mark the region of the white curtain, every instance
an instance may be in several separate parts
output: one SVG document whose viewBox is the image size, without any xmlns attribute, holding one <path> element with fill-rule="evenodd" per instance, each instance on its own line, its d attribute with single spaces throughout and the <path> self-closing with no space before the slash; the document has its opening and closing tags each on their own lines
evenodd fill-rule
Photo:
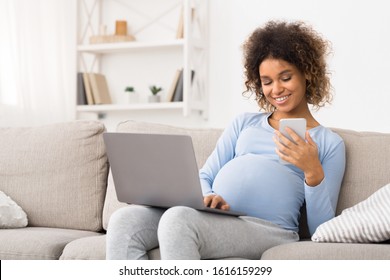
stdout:
<svg viewBox="0 0 390 280">
<path fill-rule="evenodd" d="M 76 64 L 76 0 L 0 0 L 0 126 L 32 126 L 72 120 L 75 116 Z"/>
</svg>

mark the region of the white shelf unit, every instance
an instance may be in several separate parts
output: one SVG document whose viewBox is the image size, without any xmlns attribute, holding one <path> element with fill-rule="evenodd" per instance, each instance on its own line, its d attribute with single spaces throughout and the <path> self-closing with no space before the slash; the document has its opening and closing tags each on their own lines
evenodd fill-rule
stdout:
<svg viewBox="0 0 390 280">
<path fill-rule="evenodd" d="M 157 1 L 160 5 L 160 11 L 151 16 L 140 12 L 137 4 L 156 1 L 157 0 L 78 0 L 79 18 L 79 29 L 77 50 L 78 54 L 78 72 L 97 72 L 105 74 L 113 100 L 113 104 L 101 105 L 76 105 L 76 116 L 85 113 L 96 113 L 99 117 L 108 115 L 112 112 L 134 112 L 144 110 L 150 111 L 173 110 L 179 110 L 183 116 L 188 116 L 195 112 L 207 120 L 208 107 L 208 0 L 167 0 Z M 134 104 L 128 104 L 125 100 L 118 98 L 125 95 L 123 91 L 125 85 L 123 81 L 129 70 L 133 71 L 133 79 L 137 78 L 137 83 L 142 84 L 145 89 L 155 79 L 165 76 L 161 83 L 167 91 L 172 82 L 175 70 L 183 68 L 183 102 L 173 102 L 147 103 L 146 101 Z M 121 12 L 127 11 L 134 13 L 144 20 L 132 34 L 136 36 L 136 41 L 128 42 L 89 44 L 89 37 L 97 34 L 102 24 L 109 24 L 103 20 L 104 5 L 122 5 Z M 152 55 L 157 61 L 159 56 L 168 61 L 165 66 L 169 70 L 161 69 L 150 77 L 142 76 L 142 73 L 134 73 L 134 68 L 143 69 L 150 67 L 147 62 Z M 176 39 L 176 31 L 181 11 L 183 13 L 184 33 L 184 38 Z M 155 35 L 151 32 L 144 34 L 149 29 L 156 26 L 167 30 L 166 35 L 162 34 Z M 119 65 L 122 71 L 117 70 L 110 60 L 116 60 L 121 65 L 121 56 L 130 61 L 127 66 Z M 163 19 L 170 16 L 175 23 L 173 27 L 166 24 Z M 128 25 L 136 24 L 129 20 Z M 191 72 L 195 73 L 191 81 Z M 161 63 L 156 63 L 161 67 Z"/>
</svg>

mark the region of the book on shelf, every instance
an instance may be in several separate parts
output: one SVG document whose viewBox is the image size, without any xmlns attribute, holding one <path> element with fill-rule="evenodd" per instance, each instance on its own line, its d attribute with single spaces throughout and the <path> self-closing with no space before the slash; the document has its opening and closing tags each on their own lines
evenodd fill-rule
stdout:
<svg viewBox="0 0 390 280">
<path fill-rule="evenodd" d="M 184 12 L 183 8 L 181 8 L 178 24 L 176 32 L 176 39 L 183 39 L 184 37 Z"/>
<path fill-rule="evenodd" d="M 83 72 L 82 74 L 83 78 L 84 86 L 85 90 L 85 94 L 88 106 L 89 105 L 93 105 L 95 104 L 94 99 L 92 93 L 92 91 L 89 77 L 88 73 Z"/>
<path fill-rule="evenodd" d="M 97 73 L 88 73 L 88 76 L 92 93 L 94 104 L 111 104 L 112 102 L 109 90 L 107 83 L 106 78 L 103 74 Z"/>
<path fill-rule="evenodd" d="M 183 101 L 183 69 L 179 70 L 179 76 L 176 85 L 173 95 L 172 100 L 172 102 L 179 102 Z"/>
<path fill-rule="evenodd" d="M 84 85 L 83 74 L 82 72 L 78 72 L 77 75 L 77 105 L 86 105 L 88 104 L 86 96 L 85 87 Z"/>
<path fill-rule="evenodd" d="M 183 73 L 183 69 L 180 70 L 180 72 L 178 80 L 176 84 L 176 85 L 171 102 L 182 102 L 183 100 L 184 84 Z M 191 70 L 191 84 L 192 84 L 195 74 L 195 70 Z"/>
<path fill-rule="evenodd" d="M 176 88 L 177 85 L 179 80 L 182 69 L 177 69 L 176 71 L 173 79 L 169 89 L 167 93 L 166 101 L 168 102 L 172 102 L 173 100 L 174 95 Z"/>
</svg>

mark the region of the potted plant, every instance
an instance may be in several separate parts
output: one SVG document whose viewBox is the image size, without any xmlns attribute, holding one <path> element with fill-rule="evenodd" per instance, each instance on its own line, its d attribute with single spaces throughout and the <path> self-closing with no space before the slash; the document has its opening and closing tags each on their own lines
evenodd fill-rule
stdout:
<svg viewBox="0 0 390 280">
<path fill-rule="evenodd" d="M 129 103 L 137 103 L 139 101 L 139 97 L 137 93 L 136 94 L 135 90 L 133 86 L 128 86 L 125 88 L 125 92 L 128 93 L 128 99 Z"/>
<path fill-rule="evenodd" d="M 154 85 L 150 86 L 149 88 L 152 94 L 153 95 L 149 96 L 149 102 L 160 102 L 160 95 L 159 97 L 158 93 L 163 90 L 162 87 L 158 87 Z"/>
</svg>

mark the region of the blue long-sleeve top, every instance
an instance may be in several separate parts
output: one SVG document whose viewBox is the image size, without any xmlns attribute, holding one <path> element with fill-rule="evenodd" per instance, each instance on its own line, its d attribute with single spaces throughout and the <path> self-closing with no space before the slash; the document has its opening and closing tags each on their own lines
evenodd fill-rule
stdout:
<svg viewBox="0 0 390 280">
<path fill-rule="evenodd" d="M 200 177 L 203 195 L 215 193 L 221 195 L 233 210 L 241 211 L 251 216 L 267 220 L 289 230 L 298 231 L 298 226 L 301 207 L 306 200 L 307 219 L 309 230 L 312 235 L 319 225 L 334 217 L 341 184 L 345 168 L 345 146 L 341 137 L 329 129 L 322 126 L 318 126 L 309 130 L 310 135 L 318 147 L 319 158 L 326 176 L 318 186 L 309 186 L 305 183 L 304 172 L 292 164 L 281 163 L 275 151 L 276 146 L 272 139 L 275 131 L 268 123 L 269 113 L 245 113 L 236 117 L 224 131 L 218 141 L 214 150 L 200 171 Z"/>
</svg>

